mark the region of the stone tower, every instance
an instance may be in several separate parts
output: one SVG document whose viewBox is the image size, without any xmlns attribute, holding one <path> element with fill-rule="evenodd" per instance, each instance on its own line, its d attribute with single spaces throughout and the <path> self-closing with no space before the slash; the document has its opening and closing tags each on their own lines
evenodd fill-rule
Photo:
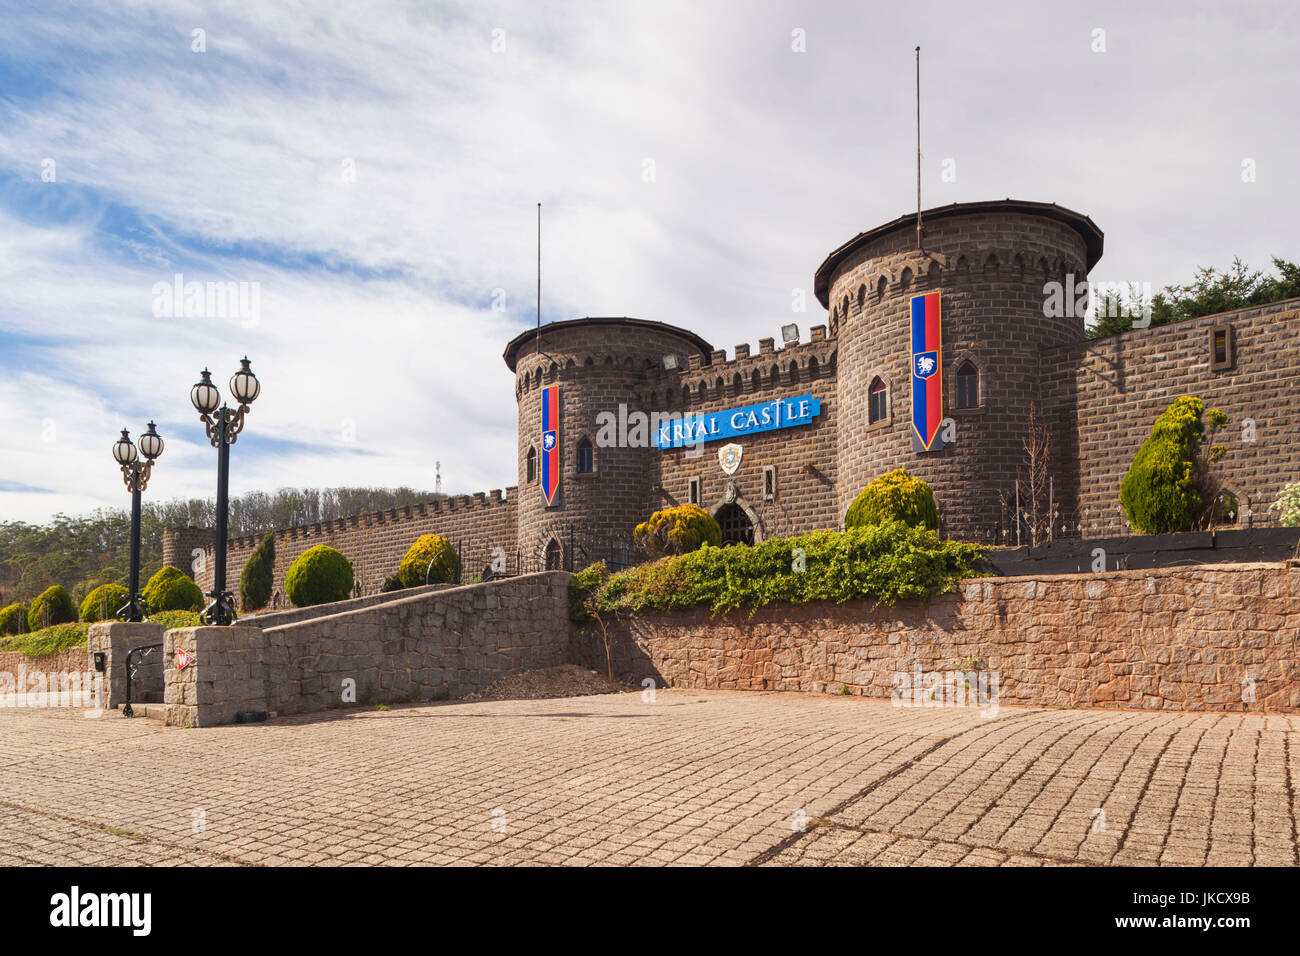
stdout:
<svg viewBox="0 0 1300 956">
<path fill-rule="evenodd" d="M 1041 350 L 1083 340 L 1082 315 L 1048 316 L 1044 284 L 1059 281 L 1065 289 L 1082 282 L 1102 253 L 1102 234 L 1089 218 L 1055 205 L 1006 200 L 952 205 L 923 212 L 924 234 L 918 247 L 914 216 L 905 216 L 861 234 L 831 253 L 815 274 L 815 292 L 830 314 L 831 334 L 838 340 L 838 509 L 841 516 L 864 485 L 884 473 L 900 467 L 932 484 L 947 533 L 956 536 L 986 523 L 999 510 L 998 492 L 1009 493 L 1018 477 L 1024 480 L 1022 440 L 1031 403 L 1040 400 L 1039 366 Z M 914 452 L 911 437 L 911 297 L 934 291 L 941 292 L 943 416 L 952 419 L 956 438 L 939 451 Z M 871 421 L 870 394 L 884 385 L 887 413 Z M 958 408 L 957 370 L 964 369 L 966 407 Z M 970 405 L 971 369 L 976 373 L 977 400 Z"/>
<path fill-rule="evenodd" d="M 585 538 L 630 540 L 633 527 L 646 518 L 651 489 L 658 484 L 657 449 L 599 444 L 597 418 L 603 411 L 618 416 L 621 405 L 635 410 L 647 380 L 661 376 L 666 357 L 679 368 L 686 368 L 692 355 L 710 355 L 710 343 L 691 332 L 661 323 L 629 318 L 587 318 L 552 323 L 523 333 L 510 342 L 503 354 L 507 365 L 515 374 L 518 411 L 518 544 L 526 561 L 544 561 L 547 547 L 568 548 L 570 528 Z M 543 389 L 559 386 L 559 488 L 550 507 L 542 495 L 540 457 Z M 586 470 L 580 451 L 587 442 L 591 447 L 590 470 Z M 530 474 L 530 452 L 536 464 Z"/>
</svg>

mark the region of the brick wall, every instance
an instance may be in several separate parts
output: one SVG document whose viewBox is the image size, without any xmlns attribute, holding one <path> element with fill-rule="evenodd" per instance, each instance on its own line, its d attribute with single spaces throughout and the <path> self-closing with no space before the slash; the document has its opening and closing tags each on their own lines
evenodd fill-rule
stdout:
<svg viewBox="0 0 1300 956">
<path fill-rule="evenodd" d="M 660 686 L 840 692 L 890 698 L 902 674 L 952 675 L 955 669 L 995 675 L 1000 702 L 1048 706 L 1098 706 L 1172 710 L 1300 712 L 1300 569 L 1281 564 L 1250 564 L 1207 569 L 1183 568 L 1090 575 L 976 579 L 961 583 L 957 592 L 925 603 L 909 602 L 878 610 L 863 602 L 774 607 L 712 618 L 707 610 L 620 616 L 611 622 L 616 675 L 633 682 L 652 677 Z M 588 625 L 579 641 L 584 664 L 605 669 L 604 651 L 594 625 Z M 1243 680 L 1253 679 L 1254 701 L 1243 701 Z"/>
<path fill-rule="evenodd" d="M 755 526 L 755 538 L 786 536 L 820 528 L 838 528 L 842 516 L 837 510 L 836 485 L 837 477 L 836 430 L 837 414 L 835 341 L 827 338 L 825 325 L 811 328 L 811 341 L 776 349 L 772 339 L 761 339 L 756 354 L 745 344 L 736 346 L 730 361 L 721 349 L 712 353 L 708 365 L 697 359 L 673 377 L 650 384 L 641 396 L 645 408 L 678 410 L 688 417 L 810 393 L 821 401 L 819 416 L 810 424 L 706 443 L 699 449 L 652 450 L 649 463 L 663 492 L 653 493 L 642 507 L 643 513 L 688 502 L 688 483 L 693 477 L 701 480 L 701 504 L 712 513 L 720 508 L 729 485 L 735 488 L 738 503 L 748 511 Z M 739 469 L 730 477 L 721 470 L 717 450 L 731 441 L 744 448 Z M 775 493 L 769 498 L 765 495 L 764 470 L 775 467 Z"/>
<path fill-rule="evenodd" d="M 1080 512 L 1085 533 L 1114 533 L 1123 529 L 1118 497 L 1121 479 L 1160 413 L 1182 394 L 1198 397 L 1228 414 L 1228 424 L 1214 439 L 1228 448 L 1219 469 L 1226 483 L 1257 521 L 1268 518 L 1267 509 L 1285 483 L 1300 480 L 1300 436 L 1293 425 L 1300 415 L 1300 301 L 1292 300 L 1263 307 L 1240 310 L 1049 350 L 1044 353 L 1045 407 L 1050 408 L 1057 432 L 1056 474 L 1064 508 Z M 1236 357 L 1232 367 L 1218 372 L 1210 368 L 1210 330 L 1226 326 L 1234 330 Z M 1243 440 L 1243 427 L 1248 418 L 1255 423 L 1255 441 Z"/>
<path fill-rule="evenodd" d="M 439 534 L 461 545 L 464 575 L 479 574 L 491 561 L 494 547 L 504 549 L 513 563 L 516 540 L 516 488 L 469 496 L 458 496 L 442 501 L 365 514 L 275 532 L 276 546 L 274 592 L 284 596 L 284 576 L 294 560 L 309 548 L 322 543 L 341 551 L 353 564 L 355 577 L 366 595 L 376 593 L 388 576 L 394 573 L 411 544 L 422 534 Z M 164 562 L 188 571 L 205 592 L 213 586 L 212 532 L 198 529 L 170 529 L 164 533 Z M 261 534 L 229 539 L 227 585 L 238 596 L 239 573 L 262 538 Z M 193 568 L 189 549 L 202 546 L 206 554 L 201 570 Z"/>
</svg>

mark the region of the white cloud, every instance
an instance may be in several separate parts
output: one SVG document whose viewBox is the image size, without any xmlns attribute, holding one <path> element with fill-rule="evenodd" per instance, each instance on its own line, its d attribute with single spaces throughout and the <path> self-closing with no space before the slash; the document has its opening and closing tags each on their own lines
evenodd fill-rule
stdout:
<svg viewBox="0 0 1300 956">
<path fill-rule="evenodd" d="M 123 503 L 107 448 L 118 428 L 156 417 L 169 442 L 150 495 L 209 495 L 213 461 L 186 395 L 198 369 L 209 363 L 221 385 L 246 351 L 265 386 L 236 452 L 235 491 L 290 485 L 433 484 L 433 461 L 442 460 L 449 490 L 469 492 L 515 481 L 513 387 L 500 350 L 533 316 L 536 201 L 544 202 L 543 303 L 548 318 L 622 313 L 683 325 L 724 346 L 774 334 L 825 254 L 855 233 L 910 210 L 914 193 L 912 45 L 923 45 L 925 204 L 1009 197 L 1059 202 L 1092 216 L 1108 234 L 1099 278 L 1171 283 L 1239 254 L 1258 267 L 1285 246 L 1300 200 L 1292 186 L 1298 134 L 1286 120 L 1297 94 L 1290 58 L 1298 28 L 1280 4 L 1251 13 L 1201 6 L 1100 6 L 1085 13 L 953 3 L 902 7 L 738 2 L 731 3 L 549 4 L 124 4 L 73 18 L 41 11 L 0 13 L 0 64 L 38 64 L 31 92 L 15 86 L 0 103 L 0 174 L 20 179 L 0 195 L 0 338 L 32 364 L 0 385 L 2 477 L 54 493 L 0 492 L 0 515 L 40 520 L 55 510 Z M 261 282 L 263 315 L 256 329 L 210 319 L 154 319 L 149 290 L 177 270 L 190 278 Z M 57 450 L 39 443 L 42 421 L 62 422 Z M 68 205 L 61 217 L 31 211 L 52 195 Z M 43 157 L 56 159 L 59 183 L 39 182 Z M 1240 182 L 1240 161 L 1256 158 L 1259 182 Z M 1107 29 L 1107 53 L 1089 51 L 1091 30 Z M 958 182 L 940 183 L 939 163 L 956 159 Z M 490 295 L 505 288 L 509 314 L 490 312 Z M 193 28 L 206 30 L 207 53 L 190 52 Z M 791 52 L 792 29 L 806 30 L 807 53 Z M 822 321 L 812 296 L 802 327 Z M 345 418 L 355 423 L 356 444 L 341 440 Z M 492 52 L 493 29 L 505 30 L 505 51 Z M 107 240 L 137 216 L 142 229 Z"/>
</svg>

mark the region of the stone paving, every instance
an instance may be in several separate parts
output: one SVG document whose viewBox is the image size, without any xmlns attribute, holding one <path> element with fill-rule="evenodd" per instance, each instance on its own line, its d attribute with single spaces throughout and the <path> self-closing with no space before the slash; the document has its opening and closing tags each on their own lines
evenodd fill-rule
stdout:
<svg viewBox="0 0 1300 956">
<path fill-rule="evenodd" d="M 550 700 L 449 703 L 285 718 L 262 724 L 183 731 L 147 719 L 87 718 L 79 710 L 0 709 L 0 864 L 492 864 L 957 865 L 1298 864 L 1296 828 L 1300 717 L 1010 708 L 987 720 L 977 710 L 902 708 L 863 698 L 779 693 L 660 690 L 652 703 L 636 693 Z"/>
</svg>

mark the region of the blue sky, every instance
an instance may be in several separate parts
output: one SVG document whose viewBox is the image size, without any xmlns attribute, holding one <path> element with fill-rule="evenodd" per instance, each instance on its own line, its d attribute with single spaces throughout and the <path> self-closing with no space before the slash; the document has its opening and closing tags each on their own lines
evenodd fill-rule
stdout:
<svg viewBox="0 0 1300 956">
<path fill-rule="evenodd" d="M 536 202 L 544 203 L 543 319 L 623 314 L 686 325 L 722 347 L 825 321 L 810 293 L 813 271 L 828 252 L 853 235 L 914 208 L 913 46 L 923 45 L 923 204 L 1008 197 L 1057 202 L 1092 216 L 1106 233 L 1106 252 L 1093 278 L 1168 284 L 1239 255 L 1259 267 L 1273 254 L 1299 258 L 1295 57 L 1300 21 L 1285 3 L 1060 5 L 741 2 L 511 3 L 137 3 L 0 6 L 0 398 L 0 519 L 34 520 L 127 502 L 108 450 L 118 430 L 156 420 L 168 446 L 148 491 L 159 498 L 212 494 L 214 457 L 186 395 L 205 365 L 222 386 L 247 353 L 264 387 L 234 454 L 233 491 L 344 484 L 432 486 L 436 460 L 452 493 L 500 488 L 515 482 L 513 384 L 500 352 L 534 317 Z M 257 311 L 159 315 L 157 288 L 183 282 L 231 283 L 256 296 Z M 809 312 L 791 316 L 792 289 L 808 290 Z"/>
</svg>

